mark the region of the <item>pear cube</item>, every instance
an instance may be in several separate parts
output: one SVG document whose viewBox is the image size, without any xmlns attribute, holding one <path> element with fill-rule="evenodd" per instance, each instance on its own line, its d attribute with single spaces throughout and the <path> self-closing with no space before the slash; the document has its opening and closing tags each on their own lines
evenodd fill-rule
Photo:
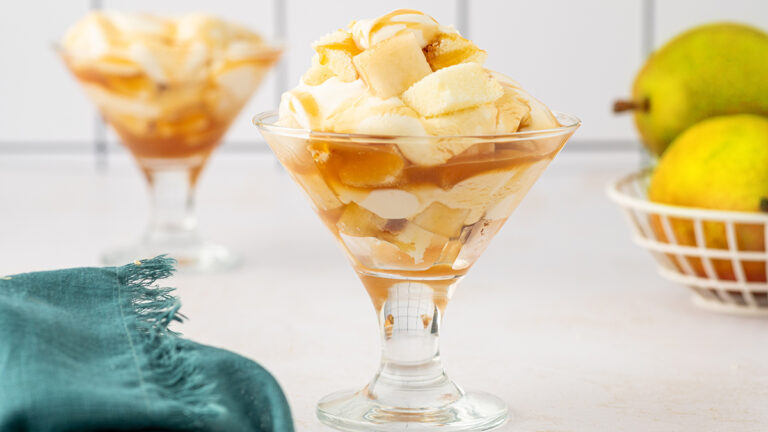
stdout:
<svg viewBox="0 0 768 432">
<path fill-rule="evenodd" d="M 341 202 L 319 173 L 300 174 L 296 173 L 294 178 L 306 192 L 309 197 L 318 210 L 325 211 L 333 210 L 342 206 Z"/>
<path fill-rule="evenodd" d="M 404 32 L 376 44 L 354 57 L 353 61 L 358 73 L 375 95 L 383 99 L 398 96 L 412 85 L 432 72 L 430 67 L 415 36 L 410 32 Z"/>
<path fill-rule="evenodd" d="M 432 117 L 495 101 L 503 95 L 503 90 L 500 84 L 478 63 L 464 63 L 447 67 L 428 75 L 414 84 L 403 93 L 402 98 L 405 103 L 424 117 Z"/>
<path fill-rule="evenodd" d="M 344 209 L 337 223 L 337 227 L 340 232 L 347 235 L 359 237 L 376 237 L 382 235 L 382 230 L 386 227 L 387 220 L 382 218 L 375 214 L 361 207 L 354 203 L 350 203 Z"/>
<path fill-rule="evenodd" d="M 413 223 L 433 233 L 449 238 L 456 238 L 461 232 L 465 220 L 470 213 L 470 209 L 456 209 L 448 207 L 438 201 L 433 203 L 413 219 Z"/>
<path fill-rule="evenodd" d="M 415 265 L 428 261 L 435 261 L 439 256 L 441 248 L 449 239 L 424 229 L 413 223 L 406 223 L 404 227 L 395 234 L 381 236 L 384 240 L 396 246 L 402 253 L 409 255 Z"/>
<path fill-rule="evenodd" d="M 432 69 L 436 71 L 440 69 L 462 63 L 473 62 L 480 64 L 484 63 L 487 57 L 487 53 L 483 50 L 479 49 L 475 44 L 456 33 L 447 33 L 441 35 L 435 40 L 428 44 L 424 49 L 425 55 Z"/>
<path fill-rule="evenodd" d="M 352 60 L 354 56 L 360 53 L 350 33 L 343 30 L 339 30 L 325 36 L 312 45 L 318 55 L 319 65 L 324 66 L 331 70 L 341 81 L 348 82 L 356 80 L 358 75 Z"/>
<path fill-rule="evenodd" d="M 318 64 L 313 64 L 309 70 L 303 75 L 301 79 L 302 83 L 310 86 L 314 86 L 319 85 L 323 83 L 335 75 L 332 69 L 326 65 L 322 65 Z"/>
<path fill-rule="evenodd" d="M 317 162 L 328 165 L 329 170 L 336 173 L 340 181 L 347 186 L 364 188 L 373 187 L 388 186 L 397 183 L 404 169 L 405 162 L 395 146 L 391 145 L 369 146 L 363 149 L 352 148 L 345 146 L 330 146 L 328 153 L 315 153 L 323 157 Z"/>
</svg>

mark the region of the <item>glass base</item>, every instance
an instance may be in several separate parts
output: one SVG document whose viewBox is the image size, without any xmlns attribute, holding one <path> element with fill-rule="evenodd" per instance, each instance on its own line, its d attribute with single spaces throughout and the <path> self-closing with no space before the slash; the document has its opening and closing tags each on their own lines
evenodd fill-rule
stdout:
<svg viewBox="0 0 768 432">
<path fill-rule="evenodd" d="M 240 256 L 223 246 L 202 242 L 184 244 L 140 244 L 108 251 L 101 256 L 102 264 L 117 266 L 124 265 L 138 259 L 143 259 L 165 254 L 177 260 L 177 267 L 180 271 L 203 272 L 215 272 L 233 269 L 239 266 L 242 261 Z"/>
<path fill-rule="evenodd" d="M 505 403 L 500 399 L 490 394 L 479 392 L 464 393 L 460 398 L 439 408 L 417 409 L 392 407 L 379 403 L 376 399 L 372 399 L 367 389 L 360 391 L 339 392 L 327 396 L 318 403 L 317 415 L 321 422 L 337 430 L 354 432 L 363 431 L 377 431 L 385 432 L 406 430 L 411 431 L 490 431 L 503 425 L 508 421 L 509 411 Z"/>
</svg>

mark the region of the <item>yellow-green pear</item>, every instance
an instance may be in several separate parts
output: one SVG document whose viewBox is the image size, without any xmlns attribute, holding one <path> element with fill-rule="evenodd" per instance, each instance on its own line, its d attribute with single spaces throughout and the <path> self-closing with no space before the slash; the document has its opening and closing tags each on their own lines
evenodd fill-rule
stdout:
<svg viewBox="0 0 768 432">
<path fill-rule="evenodd" d="M 684 130 L 703 119 L 715 116 L 742 113 L 750 113 L 768 115 L 768 33 L 756 28 L 737 23 L 713 23 L 694 28 L 672 39 L 651 55 L 635 79 L 631 101 L 618 101 L 614 108 L 617 112 L 630 109 L 634 111 L 636 126 L 647 148 L 655 155 L 661 155 L 672 141 Z"/>
<path fill-rule="evenodd" d="M 768 117 L 749 114 L 740 114 L 710 118 L 696 124 L 679 135 L 661 157 L 651 179 L 648 194 L 650 201 L 666 204 L 707 209 L 749 212 L 764 212 L 768 223 L 768 126 Z M 729 243 L 726 227 L 723 223 L 709 220 L 703 223 L 702 230 L 705 246 L 709 248 L 724 249 L 736 248 L 743 251 L 762 252 L 766 247 L 764 230 L 768 224 L 736 224 L 734 244 Z M 695 229 L 690 219 L 670 217 L 670 224 L 677 243 L 686 246 L 697 246 Z M 746 261 L 741 264 L 747 280 L 757 282 L 766 282 L 766 267 L 764 262 Z M 736 274 L 729 260 L 712 259 L 713 268 L 720 279 L 736 280 Z M 708 276 L 700 259 L 689 257 L 688 261 L 694 271 L 702 277 Z M 659 218 L 652 218 L 652 224 L 658 237 L 665 241 L 669 241 Z"/>
</svg>

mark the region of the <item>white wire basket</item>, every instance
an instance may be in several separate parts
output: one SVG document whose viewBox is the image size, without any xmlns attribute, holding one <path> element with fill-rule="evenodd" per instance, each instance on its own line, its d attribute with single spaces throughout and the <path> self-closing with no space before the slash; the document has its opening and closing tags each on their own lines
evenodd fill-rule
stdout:
<svg viewBox="0 0 768 432">
<path fill-rule="evenodd" d="M 620 205 L 630 225 L 634 242 L 651 252 L 657 261 L 659 273 L 665 278 L 688 287 L 694 292 L 694 303 L 703 308 L 719 312 L 768 317 L 768 283 L 765 278 L 768 271 L 768 214 L 709 210 L 660 204 L 648 201 L 646 194 L 650 177 L 650 171 L 643 171 L 624 177 L 609 185 L 607 190 L 609 197 Z"/>
</svg>

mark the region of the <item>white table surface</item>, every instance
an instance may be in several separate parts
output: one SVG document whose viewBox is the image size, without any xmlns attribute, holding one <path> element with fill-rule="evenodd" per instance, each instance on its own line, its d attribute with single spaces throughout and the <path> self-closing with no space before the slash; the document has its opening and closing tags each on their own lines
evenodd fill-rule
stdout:
<svg viewBox="0 0 768 432">
<path fill-rule="evenodd" d="M 631 152 L 593 153 L 567 151 L 555 161 L 467 277 L 449 307 L 443 333 L 442 350 L 448 372 L 462 385 L 495 393 L 508 403 L 514 414 L 504 431 L 768 431 L 768 321 L 719 315 L 694 308 L 685 289 L 660 279 L 649 254 L 632 244 L 621 214 L 603 193 L 606 182 L 638 167 L 638 157 Z M 237 271 L 212 275 L 177 275 L 173 280 L 190 320 L 180 328 L 191 339 L 233 350 L 260 362 L 276 376 L 288 395 L 299 431 L 326 431 L 314 417 L 314 402 L 327 393 L 344 388 L 362 387 L 375 371 L 378 359 L 378 336 L 373 311 L 366 294 L 342 254 L 298 190 L 267 153 L 233 154 L 216 154 L 202 180 L 198 197 L 201 228 L 208 238 L 228 244 L 245 255 L 245 265 Z M 127 155 L 111 157 L 108 171 L 98 173 L 90 156 L 4 155 L 0 155 L 0 275 L 70 266 L 95 265 L 102 248 L 128 242 L 141 234 L 148 206 L 142 180 Z"/>
</svg>

